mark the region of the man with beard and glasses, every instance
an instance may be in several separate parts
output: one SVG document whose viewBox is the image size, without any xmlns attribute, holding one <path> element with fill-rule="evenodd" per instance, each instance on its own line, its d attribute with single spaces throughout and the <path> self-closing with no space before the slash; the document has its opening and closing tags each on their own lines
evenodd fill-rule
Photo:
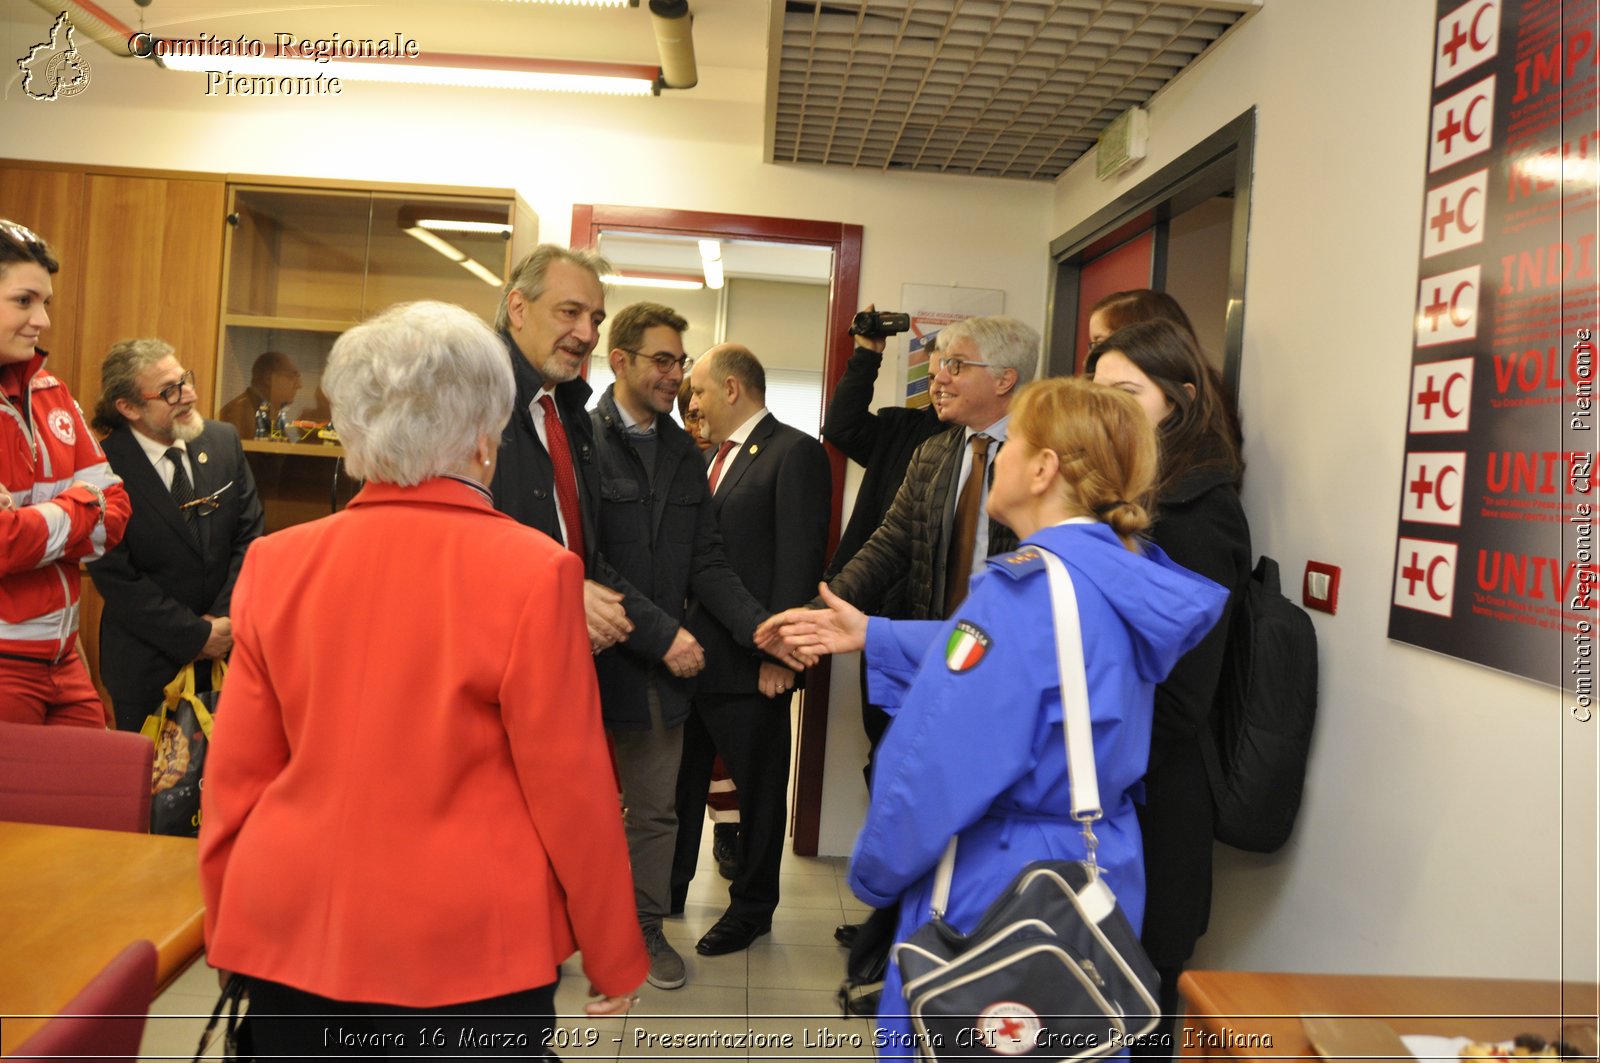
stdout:
<svg viewBox="0 0 1600 1063">
<path fill-rule="evenodd" d="M 87 569 L 105 600 L 100 636 L 99 676 L 110 695 L 118 729 L 136 731 L 161 702 L 163 687 L 189 662 L 224 659 L 232 648 L 231 595 L 248 545 L 263 532 L 263 511 L 236 430 L 225 422 L 204 420 L 197 409 L 193 373 L 183 369 L 170 345 L 158 339 L 136 339 L 115 344 L 101 365 L 102 389 L 93 425 L 110 433 L 103 444 L 107 459 L 126 486 L 133 512 L 121 542 Z M 210 666 L 195 669 L 198 689 L 211 689 Z"/>
<path fill-rule="evenodd" d="M 598 341 L 605 314 L 603 276 L 611 267 L 595 253 L 543 243 L 518 262 L 506 284 L 494 325 L 508 347 L 516 386 L 512 415 L 504 430 L 491 489 L 496 509 L 564 544 L 585 562 L 584 605 L 591 647 L 596 653 L 626 639 L 634 627 L 622 604 L 624 582 L 600 555 L 597 521 L 600 487 L 593 429 L 586 407 L 592 389 L 579 373 Z"/>
</svg>

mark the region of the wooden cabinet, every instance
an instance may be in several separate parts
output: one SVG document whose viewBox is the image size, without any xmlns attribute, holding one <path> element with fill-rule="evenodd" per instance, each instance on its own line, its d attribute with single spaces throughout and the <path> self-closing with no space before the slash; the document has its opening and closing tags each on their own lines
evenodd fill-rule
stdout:
<svg viewBox="0 0 1600 1063">
<path fill-rule="evenodd" d="M 531 241 L 532 216 L 511 191 L 386 186 L 363 187 L 326 183 L 307 188 L 263 179 L 231 184 L 228 191 L 226 266 L 221 309 L 214 409 L 239 429 L 266 506 L 268 531 L 324 515 L 347 499 L 356 486 L 339 469 L 343 452 L 324 427 L 331 415 L 319 383 L 335 338 L 349 327 L 395 303 L 423 299 L 456 302 L 492 323 L 506 275 Z M 280 409 L 289 426 L 278 430 Z"/>
<path fill-rule="evenodd" d="M 503 277 L 537 237 L 537 220 L 512 190 L 344 182 L 180 172 L 0 159 L 0 215 L 32 228 L 51 243 L 61 261 L 45 343 L 52 372 L 65 381 L 90 419 L 99 394 L 100 364 L 111 345 L 121 339 L 156 336 L 174 345 L 181 362 L 195 373 L 202 411 L 219 418 L 229 400 L 246 392 L 256 358 L 280 350 L 297 371 L 300 385 L 287 410 L 291 420 L 327 420 L 327 404 L 318 387 L 331 345 L 341 331 L 397 301 L 432 299 L 459 303 L 492 323 Z M 240 428 L 265 506 L 268 531 L 325 515 L 356 488 L 341 471 L 341 449 L 318 440 L 256 439 L 252 416 Z M 101 600 L 86 576 L 80 618 L 80 642 L 95 677 Z"/>
</svg>

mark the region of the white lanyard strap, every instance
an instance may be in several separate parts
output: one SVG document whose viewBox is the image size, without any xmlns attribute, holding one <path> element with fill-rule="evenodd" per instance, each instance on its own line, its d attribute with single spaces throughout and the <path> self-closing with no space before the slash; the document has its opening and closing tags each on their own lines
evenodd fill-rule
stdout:
<svg viewBox="0 0 1600 1063">
<path fill-rule="evenodd" d="M 1046 565 L 1054 624 L 1072 819 L 1082 825 L 1090 876 L 1099 876 L 1095 857 L 1097 841 L 1090 825 L 1102 816 L 1089 711 L 1089 698 L 1079 611 L 1073 582 L 1063 563 L 1052 553 L 1034 545 Z M 930 907 L 933 918 L 942 919 L 947 908 L 957 846 L 957 836 L 952 836 L 937 867 Z"/>
</svg>

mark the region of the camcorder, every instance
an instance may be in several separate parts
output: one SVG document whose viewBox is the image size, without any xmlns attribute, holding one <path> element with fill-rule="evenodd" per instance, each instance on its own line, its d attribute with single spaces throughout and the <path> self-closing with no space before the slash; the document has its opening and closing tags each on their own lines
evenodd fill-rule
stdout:
<svg viewBox="0 0 1600 1063">
<path fill-rule="evenodd" d="M 907 313 L 866 310 L 857 313 L 849 330 L 850 334 L 869 338 L 880 339 L 910 330 L 910 317 Z"/>
</svg>

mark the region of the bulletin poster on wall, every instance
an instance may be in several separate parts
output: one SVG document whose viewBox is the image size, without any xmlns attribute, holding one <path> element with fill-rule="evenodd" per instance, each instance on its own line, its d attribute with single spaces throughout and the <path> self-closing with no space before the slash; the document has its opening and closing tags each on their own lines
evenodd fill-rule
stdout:
<svg viewBox="0 0 1600 1063">
<path fill-rule="evenodd" d="M 940 330 L 967 317 L 994 315 L 1004 312 L 1004 291 L 948 286 L 903 284 L 901 306 L 911 319 L 911 330 L 903 338 L 906 345 L 905 406 L 920 408 L 929 404 L 929 345 Z"/>
<path fill-rule="evenodd" d="M 1597 321 L 1597 186 L 1600 176 L 1596 99 L 1600 39 L 1592 0 L 1440 0 L 1435 42 L 1408 422 L 1389 628 L 1389 637 L 1568 690 L 1580 699 L 1593 700 L 1596 613 L 1594 337 Z"/>
</svg>

